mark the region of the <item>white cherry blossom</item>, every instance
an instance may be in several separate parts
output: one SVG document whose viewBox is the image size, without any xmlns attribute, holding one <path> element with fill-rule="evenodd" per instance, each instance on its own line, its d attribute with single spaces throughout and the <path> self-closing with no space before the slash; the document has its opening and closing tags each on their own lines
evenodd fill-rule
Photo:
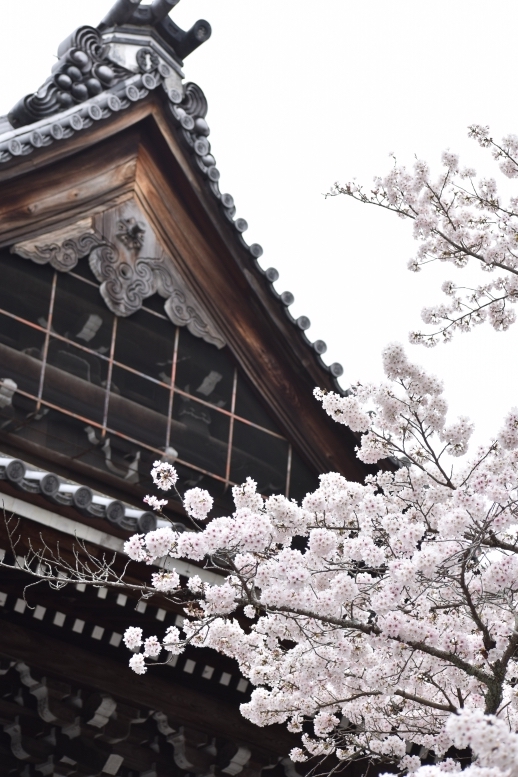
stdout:
<svg viewBox="0 0 518 777">
<path fill-rule="evenodd" d="M 431 262 L 438 261 L 452 264 L 461 269 L 471 265 L 483 272 L 478 285 L 461 286 L 449 280 L 442 285 L 447 301 L 425 308 L 422 312 L 423 322 L 431 327 L 428 332 L 414 331 L 410 333 L 410 342 L 433 346 L 441 340 L 448 342 L 455 332 L 469 332 L 476 326 L 487 322 L 497 331 L 506 331 L 516 320 L 515 304 L 518 300 L 518 254 L 516 250 L 516 236 L 518 232 L 518 197 L 503 198 L 494 179 L 478 178 L 475 170 L 467 167 L 460 168 L 458 156 L 448 151 L 442 155 L 443 170 L 434 177 L 426 163 L 421 160 L 415 162 L 413 171 L 398 165 L 396 159 L 389 175 L 374 178 L 374 185 L 365 189 L 355 182 L 333 185 L 330 196 L 342 194 L 364 203 L 379 206 L 413 222 L 413 235 L 420 244 L 416 255 L 409 260 L 408 268 L 416 273 Z M 490 152 L 503 175 L 512 179 L 518 177 L 518 141 L 516 135 L 508 135 L 499 143 L 492 138 L 488 127 L 473 124 L 469 129 L 469 136 Z"/>
<path fill-rule="evenodd" d="M 176 483 L 178 479 L 178 475 L 176 470 L 170 463 L 157 460 L 154 464 L 151 474 L 155 485 L 163 490 L 170 490 Z"/>
<path fill-rule="evenodd" d="M 168 499 L 159 499 L 154 495 L 148 495 L 142 500 L 147 504 L 154 510 L 161 511 L 163 507 L 168 504 Z"/>
<path fill-rule="evenodd" d="M 168 527 L 132 538 L 125 544 L 130 557 L 147 563 L 180 558 L 221 570 L 221 584 L 202 582 L 200 571 L 183 588 L 176 571 L 152 573 L 152 586 L 178 605 L 185 616 L 182 631 L 170 626 L 163 637 L 146 637 L 143 653 L 132 656 L 131 667 L 141 673 L 153 649 L 179 654 L 188 646 L 212 648 L 236 660 L 242 674 L 254 687 L 250 700 L 240 706 L 243 715 L 259 726 L 282 722 L 301 735 L 301 746 L 291 752 L 292 761 L 335 757 L 346 763 L 361 757 L 380 763 L 399 763 L 401 769 L 425 777 L 459 768 L 450 748 L 471 747 L 475 760 L 468 770 L 475 777 L 514 777 L 518 720 L 518 668 L 515 658 L 518 648 L 518 410 L 510 412 L 499 435 L 471 456 L 467 453 L 473 426 L 467 418 L 449 421 L 441 381 L 410 361 L 401 345 L 391 343 L 382 354 L 387 381 L 378 386 L 357 384 L 345 397 L 318 389 L 314 393 L 326 412 L 337 421 L 364 432 L 358 439 L 358 458 L 381 467 L 362 484 L 349 481 L 338 473 L 321 474 L 319 487 L 299 504 L 282 496 L 262 498 L 253 479 L 233 488 L 235 511 L 230 515 L 215 518 L 203 528 L 179 533 Z M 139 647 L 144 636 L 132 633 L 124 639 L 132 651 Z M 184 505 L 192 513 L 198 497 Z M 408 752 L 409 741 L 423 756 Z"/>
<path fill-rule="evenodd" d="M 141 628 L 137 627 L 130 627 L 126 629 L 123 639 L 126 646 L 129 650 L 134 650 L 138 648 L 142 645 L 142 637 L 143 633 Z"/>
<path fill-rule="evenodd" d="M 183 500 L 184 507 L 188 515 L 189 515 L 196 520 L 201 521 L 207 520 L 208 514 L 212 508 L 213 504 L 213 499 L 207 491 L 196 487 L 185 492 Z"/>
<path fill-rule="evenodd" d="M 144 655 L 140 653 L 135 653 L 131 658 L 129 662 L 130 667 L 136 674 L 141 675 L 145 674 L 147 670 L 147 667 L 144 660 Z"/>
</svg>

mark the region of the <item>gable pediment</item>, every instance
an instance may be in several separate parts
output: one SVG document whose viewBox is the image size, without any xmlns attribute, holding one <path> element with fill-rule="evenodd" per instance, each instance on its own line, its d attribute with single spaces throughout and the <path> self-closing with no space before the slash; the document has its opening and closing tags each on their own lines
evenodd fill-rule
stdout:
<svg viewBox="0 0 518 777">
<path fill-rule="evenodd" d="M 273 284 L 278 280 L 277 270 L 260 267 L 261 246 L 245 242 L 246 220 L 237 217 L 233 198 L 219 188 L 219 174 L 208 137 L 207 102 L 199 86 L 183 83 L 179 64 L 166 59 L 171 44 L 153 22 L 135 17 L 126 28 L 114 19 L 111 29 L 101 24 L 94 36 L 103 38 L 101 56 L 110 60 L 117 78 L 98 95 L 85 98 L 69 108 L 5 133 L 0 122 L 0 177 L 2 181 L 0 246 L 13 248 L 14 254 L 33 262 L 50 265 L 65 275 L 75 274 L 69 263 L 89 264 L 106 307 L 120 320 L 132 320 L 151 297 L 163 299 L 162 309 L 171 323 L 224 352 L 224 345 L 263 400 L 279 428 L 317 470 L 339 469 L 355 479 L 363 479 L 366 470 L 354 457 L 355 436 L 325 420 L 312 397 L 314 386 L 337 390 L 336 378 L 344 372 L 340 364 L 325 365 L 321 357 L 327 347 L 321 339 L 313 342 L 305 335 L 311 323 L 306 316 L 293 317 L 289 309 L 295 297 L 289 292 L 278 293 Z M 63 45 L 55 74 L 68 67 L 71 49 Z M 81 50 L 82 38 L 75 35 L 68 43 Z"/>
<path fill-rule="evenodd" d="M 356 462 L 352 450 L 357 440 L 342 441 L 347 432 L 324 420 L 311 394 L 315 385 L 333 389 L 332 374 L 319 359 L 326 345 L 319 341 L 312 346 L 304 333 L 310 323 L 306 317 L 295 319 L 288 313 L 294 295 L 277 293 L 273 285 L 279 275 L 273 270 L 263 271 L 257 263 L 260 246 L 247 246 L 241 235 L 247 224 L 236 217 L 232 197 L 220 193 L 217 185 L 202 167 L 201 144 L 195 149 L 186 138 L 194 133 L 173 127 L 157 94 L 150 100 L 135 104 L 133 109 L 91 129 L 91 134 L 69 140 L 59 156 L 23 169 L 4 184 L 0 206 L 3 228 L 0 243 L 10 248 L 21 262 L 47 264 L 66 277 L 89 265 L 106 306 L 120 320 L 132 320 L 151 297 L 163 299 L 162 308 L 169 320 L 199 339 L 230 355 L 262 398 L 282 436 L 297 447 L 318 472 L 333 469 L 350 472 L 353 478 L 363 478 L 363 467 Z M 184 103 L 194 114 L 207 108 L 196 100 L 197 90 L 189 90 Z M 223 478 L 228 470 L 228 461 L 220 470 Z M 210 461 L 199 465 L 213 472 Z M 243 446 L 249 437 L 243 432 Z"/>
<path fill-rule="evenodd" d="M 99 291 L 109 310 L 119 317 L 128 317 L 140 309 L 144 300 L 156 293 L 164 299 L 164 310 L 171 321 L 178 326 L 186 326 L 191 333 L 220 348 L 225 345 L 225 339 L 198 300 L 139 207 L 136 200 L 132 199 L 70 225 L 12 245 L 11 252 L 39 264 L 48 264 L 59 272 L 70 272 L 82 260 L 88 261 L 91 270 L 100 285 Z"/>
</svg>

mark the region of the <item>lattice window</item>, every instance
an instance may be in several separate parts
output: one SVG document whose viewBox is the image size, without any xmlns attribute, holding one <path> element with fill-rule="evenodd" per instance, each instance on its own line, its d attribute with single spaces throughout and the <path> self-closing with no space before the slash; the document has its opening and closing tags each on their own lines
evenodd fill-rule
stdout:
<svg viewBox="0 0 518 777">
<path fill-rule="evenodd" d="M 141 309 L 128 318 L 115 317 L 106 307 L 86 264 L 77 266 L 77 272 L 59 273 L 46 266 L 36 266 L 3 253 L 0 258 L 3 282 L 0 291 L 0 379 L 1 429 L 24 439 L 25 444 L 51 449 L 131 483 L 149 483 L 150 462 L 165 456 L 175 461 L 185 485 L 203 485 L 222 493 L 252 475 L 263 494 L 283 492 L 298 499 L 314 487 L 316 481 L 279 430 L 236 365 L 226 347 L 221 350 L 190 333 L 185 327 L 175 327 L 164 314 L 162 304 L 156 296 L 147 299 Z"/>
</svg>

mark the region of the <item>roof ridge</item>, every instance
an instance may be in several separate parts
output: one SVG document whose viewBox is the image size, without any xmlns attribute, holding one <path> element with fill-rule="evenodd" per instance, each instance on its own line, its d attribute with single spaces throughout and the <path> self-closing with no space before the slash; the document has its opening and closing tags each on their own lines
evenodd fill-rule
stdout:
<svg viewBox="0 0 518 777">
<path fill-rule="evenodd" d="M 220 175 L 208 138 L 210 130 L 206 120 L 207 100 L 201 88 L 193 82 L 183 83 L 184 74 L 166 46 L 145 26 L 103 27 L 103 33 L 92 27 L 80 27 L 60 45 L 60 58 L 53 69 L 53 73 L 38 92 L 20 100 L 8 116 L 20 126 L 0 134 L 0 165 L 74 135 L 146 98 L 151 91 L 160 88 L 166 95 L 171 119 L 177 127 L 212 195 L 220 204 L 240 243 L 251 256 L 257 270 L 268 281 L 271 294 L 278 299 L 290 321 L 300 332 L 305 343 L 311 348 L 319 366 L 328 373 L 337 392 L 345 393 L 336 380 L 343 374 L 343 366 L 337 362 L 327 365 L 322 358 L 327 349 L 326 343 L 319 339 L 313 342 L 305 335 L 311 324 L 308 316 L 293 317 L 289 310 L 295 299 L 290 291 L 278 293 L 274 286 L 280 275 L 275 268 L 263 269 L 258 262 L 264 251 L 258 243 L 248 245 L 242 236 L 248 227 L 246 220 L 236 216 L 235 200 L 230 194 L 221 192 L 219 186 Z M 150 6 L 140 6 L 139 0 L 118 0 L 113 9 L 138 5 L 141 10 L 175 5 L 172 0 L 157 0 Z M 63 94 L 71 104 L 65 107 Z M 32 116 L 34 121 L 28 124 L 23 122 Z"/>
<path fill-rule="evenodd" d="M 160 525 L 172 525 L 178 530 L 184 531 L 183 523 L 172 524 L 168 521 L 160 521 L 153 512 L 136 508 L 117 499 L 112 498 L 88 487 L 61 477 L 54 473 L 34 466 L 16 458 L 0 454 L 0 480 L 5 480 L 22 492 L 40 495 L 53 504 L 73 508 L 86 517 L 100 518 L 125 531 L 146 533 L 155 529 Z"/>
</svg>

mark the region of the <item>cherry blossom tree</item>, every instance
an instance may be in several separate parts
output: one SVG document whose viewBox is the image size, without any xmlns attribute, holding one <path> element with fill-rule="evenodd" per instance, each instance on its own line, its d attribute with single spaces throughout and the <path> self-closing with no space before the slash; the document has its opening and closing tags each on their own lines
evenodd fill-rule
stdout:
<svg viewBox="0 0 518 777">
<path fill-rule="evenodd" d="M 291 751 L 293 761 L 323 761 L 335 768 L 356 760 L 393 764 L 420 777 L 434 777 L 463 768 L 470 777 L 518 777 L 518 408 L 510 411 L 498 436 L 471 455 L 467 447 L 474 427 L 466 417 L 449 424 L 442 382 L 409 361 L 401 345 L 392 344 L 383 353 L 386 381 L 380 385 L 356 385 L 344 396 L 316 389 L 314 394 L 326 413 L 358 434 L 358 456 L 364 463 L 381 464 L 378 474 L 356 484 L 335 473 L 321 475 L 319 488 L 299 504 L 280 495 L 263 498 L 251 479 L 233 489 L 234 513 L 211 519 L 212 497 L 199 487 L 186 492 L 182 501 L 193 530 L 180 532 L 172 524 L 129 538 L 124 547 L 131 562 L 155 565 L 148 586 L 129 585 L 105 560 L 77 558 L 68 568 L 58 554 L 35 551 L 38 569 L 26 560 L 26 573 L 57 586 L 70 582 L 132 588 L 145 597 L 162 596 L 184 608 L 184 624 L 153 635 L 129 624 L 124 637 L 131 669 L 139 675 L 183 652 L 187 645 L 212 648 L 238 661 L 240 671 L 255 686 L 249 701 L 240 707 L 244 716 L 259 726 L 282 723 L 300 736 L 300 746 Z M 455 156 L 444 155 L 445 171 L 434 184 L 425 164 L 418 162 L 412 175 L 398 166 L 367 195 L 354 183 L 334 190 L 391 210 L 414 221 L 415 234 L 421 244 L 413 270 L 432 260 L 450 261 L 462 267 L 471 260 L 499 277 L 473 290 L 444 286 L 452 301 L 425 313 L 425 320 L 438 326 L 434 333 L 414 335 L 412 340 L 430 345 L 488 319 L 499 330 L 512 324 L 518 266 L 514 247 L 518 236 L 517 200 L 502 206 L 493 181 L 476 182 L 473 171 L 460 171 Z M 472 127 L 470 133 L 493 152 L 506 176 L 518 177 L 518 137 L 496 145 L 484 128 Z M 174 560 L 187 559 L 221 573 L 220 584 L 206 584 L 196 574 L 183 586 Z M 160 492 L 176 488 L 177 474 L 170 463 L 156 461 L 151 475 Z M 145 501 L 160 513 L 168 500 L 150 494 Z"/>
<path fill-rule="evenodd" d="M 250 700 L 241 707 L 243 714 L 259 726 L 284 722 L 292 732 L 301 732 L 301 746 L 291 751 L 292 760 L 332 758 L 344 763 L 360 759 L 394 763 L 422 777 L 458 768 L 451 749 L 470 747 L 477 759 L 468 769 L 479 777 L 499 777 L 516 772 L 518 761 L 518 667 L 515 657 L 518 646 L 518 491 L 518 410 L 511 411 L 497 439 L 470 458 L 466 453 L 472 426 L 465 417 L 448 425 L 442 383 L 408 361 L 401 346 L 391 344 L 383 354 L 387 382 L 379 386 L 354 386 L 348 396 L 314 391 L 329 416 L 362 434 L 357 456 L 368 464 L 395 456 L 403 465 L 367 478 L 364 484 L 350 482 L 336 472 L 321 476 L 319 488 L 298 504 L 279 495 L 263 499 L 252 480 L 233 490 L 236 512 L 207 522 L 213 499 L 198 487 L 186 492 L 183 502 L 194 531 L 179 532 L 168 526 L 129 539 L 124 548 L 132 561 L 159 565 L 141 595 L 163 596 L 183 606 L 186 616 L 182 630 L 170 626 L 164 634 L 143 634 L 140 628 L 128 626 L 124 642 L 131 651 L 130 666 L 138 675 L 148 671 L 148 659 L 167 659 L 184 651 L 186 645 L 207 646 L 237 660 L 241 672 L 255 687 Z M 221 571 L 221 584 L 208 585 L 195 575 L 184 589 L 173 562 L 183 557 Z M 107 565 L 95 568 L 68 568 L 68 580 L 100 585 L 126 585 Z M 174 488 L 178 476 L 170 463 L 156 462 L 152 475 L 160 490 Z M 32 574 L 63 585 L 54 557 Z"/>
<path fill-rule="evenodd" d="M 462 287 L 447 279 L 441 287 L 447 298 L 443 303 L 425 308 L 422 312 L 423 321 L 432 328 L 429 332 L 414 331 L 409 335 L 412 342 L 432 346 L 442 340 L 448 342 L 456 331 L 469 332 L 475 325 L 488 322 L 498 331 L 506 330 L 517 320 L 513 306 L 518 299 L 518 197 L 510 197 L 507 202 L 498 192 L 496 181 L 491 178 L 478 179 L 474 169 L 460 166 L 458 155 L 446 151 L 442 158 L 444 169 L 437 177 L 433 177 L 426 162 L 416 160 L 412 173 L 395 162 L 388 176 L 375 178 L 372 188 L 366 189 L 354 181 L 343 185 L 336 183 L 328 194 L 349 196 L 363 203 L 375 205 L 412 220 L 414 236 L 420 243 L 417 253 L 409 262 L 409 269 L 417 273 L 427 264 L 434 261 L 449 262 L 459 268 L 474 267 L 487 274 L 478 285 Z M 490 152 L 504 175 L 511 179 L 518 177 L 518 135 L 509 135 L 499 144 L 490 135 L 488 127 L 474 125 L 469 128 L 469 136 Z"/>
<path fill-rule="evenodd" d="M 301 732 L 301 746 L 290 753 L 294 761 L 330 755 L 345 762 L 361 758 L 398 762 L 401 769 L 415 771 L 430 757 L 439 763 L 420 772 L 456 770 L 455 761 L 447 757 L 451 748 L 471 747 L 478 759 L 469 769 L 484 777 L 518 769 L 518 701 L 516 652 L 518 647 L 518 537 L 517 533 L 518 411 L 510 412 L 498 439 L 469 458 L 465 455 L 473 426 L 465 417 L 448 426 L 441 382 L 409 362 L 401 346 L 391 345 L 383 354 L 387 382 L 380 386 L 355 386 L 348 396 L 314 391 L 328 415 L 362 434 L 358 457 L 369 464 L 395 456 L 405 465 L 367 478 L 365 484 L 352 483 L 336 473 L 321 476 L 319 490 L 306 496 L 301 505 L 277 495 L 264 500 L 251 480 L 233 490 L 236 511 L 232 516 L 214 519 L 201 529 L 211 507 L 211 496 L 197 488 L 185 494 L 184 505 L 199 530 L 180 534 L 167 526 L 145 535 L 135 535 L 126 544 L 126 551 L 133 560 L 150 563 L 162 558 L 188 558 L 226 571 L 221 585 L 208 585 L 192 577 L 183 632 L 172 626 L 162 635 L 143 635 L 140 629 L 129 627 L 124 640 L 133 653 L 129 663 L 136 673 L 145 673 L 149 657 L 182 653 L 186 644 L 209 646 L 237 660 L 241 671 L 256 687 L 249 702 L 241 706 L 244 715 L 258 725 L 285 722 L 291 731 Z M 179 597 L 179 576 L 169 569 L 152 575 L 153 588 Z M 157 462 L 154 481 L 163 487 L 173 486 L 176 476 L 169 465 Z M 293 537 L 304 537 L 304 550 L 293 548 Z M 467 460 L 454 469 L 454 459 Z"/>
</svg>

